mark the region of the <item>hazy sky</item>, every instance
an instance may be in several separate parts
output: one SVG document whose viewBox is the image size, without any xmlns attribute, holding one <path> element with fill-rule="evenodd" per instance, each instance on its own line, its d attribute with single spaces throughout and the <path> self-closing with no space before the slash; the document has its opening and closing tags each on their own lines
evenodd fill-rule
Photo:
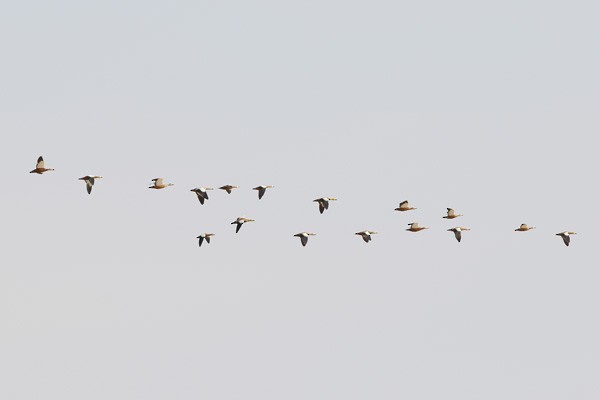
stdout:
<svg viewBox="0 0 600 400">
<path fill-rule="evenodd" d="M 12 399 L 231 399 L 458 399 L 598 399 L 600 366 L 599 274 L 597 212 L 600 196 L 597 183 L 600 82 L 598 4 L 591 1 L 247 1 L 74 1 L 12 1 L 0 6 L 0 132 L 1 207 L 0 328 L 0 398 Z M 240 185 L 231 196 L 215 190 L 201 207 L 191 187 Z M 40 154 L 55 171 L 41 176 L 27 174 Z M 322 195 L 340 198 L 321 216 L 312 200 Z M 102 175 L 90 196 L 77 178 L 87 174 Z M 458 225 L 471 227 L 459 245 L 446 229 Z M 304 230 L 318 233 L 304 249 L 292 235 Z M 160 191 L 146 189 L 159 175 L 176 186 Z M 236 235 L 230 222 L 242 215 L 255 219 Z M 568 248 L 553 234 L 565 230 L 578 231 Z M 251 187 L 262 184 L 276 185 L 260 202 Z M 198 247 L 196 236 L 205 231 L 217 233 L 210 245 Z M 368 245 L 353 233 L 364 229 L 380 231 Z M 393 211 L 406 198 L 419 209 L 406 214 Z M 442 219 L 446 206 L 466 215 L 454 222 Z M 413 220 L 431 228 L 415 235 L 404 230 Z M 539 227 L 530 233 L 512 232 L 522 222 Z"/>
</svg>

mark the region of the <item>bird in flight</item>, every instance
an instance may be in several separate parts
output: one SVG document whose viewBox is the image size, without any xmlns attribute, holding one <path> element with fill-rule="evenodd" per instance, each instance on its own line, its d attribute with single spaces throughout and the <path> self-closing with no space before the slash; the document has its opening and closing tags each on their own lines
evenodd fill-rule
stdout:
<svg viewBox="0 0 600 400">
<path fill-rule="evenodd" d="M 528 226 L 527 224 L 523 223 L 516 229 L 514 230 L 516 231 L 523 232 L 531 230 L 537 228 L 534 226 Z"/>
<path fill-rule="evenodd" d="M 204 202 L 204 201 L 209 199 L 207 191 L 209 190 L 213 190 L 213 188 L 205 187 L 199 187 L 201 188 L 196 188 L 189 190 L 196 193 L 199 201 L 203 206 Z"/>
<path fill-rule="evenodd" d="M 153 180 L 152 178 L 153 184 L 154 185 L 149 187 L 149 188 L 154 189 L 163 189 L 169 186 L 173 186 L 175 184 L 171 183 L 164 183 L 163 178 L 154 178 Z"/>
<path fill-rule="evenodd" d="M 402 201 L 404 202 L 399 203 L 399 207 L 394 209 L 397 211 L 401 211 L 401 212 L 413 210 L 418 209 L 410 206 L 408 200 Z"/>
<path fill-rule="evenodd" d="M 45 164 L 44 160 L 42 156 L 39 156 L 37 160 L 36 166 L 35 169 L 31 170 L 30 173 L 42 174 L 48 171 L 54 171 L 54 169 L 52 168 L 45 168 Z"/>
<path fill-rule="evenodd" d="M 455 237 L 458 242 L 461 242 L 461 238 L 462 236 L 461 232 L 470 230 L 470 228 L 460 227 L 457 227 L 449 229 L 446 231 L 450 231 L 454 232 Z"/>
<path fill-rule="evenodd" d="M 569 246 L 571 238 L 570 239 L 570 235 L 573 235 L 577 233 L 575 232 L 569 231 L 565 231 L 563 232 L 555 234 L 558 236 L 561 236 L 565 245 L 568 246 Z"/>
<path fill-rule="evenodd" d="M 319 208 L 319 210 L 321 214 L 326 210 L 328 209 L 330 200 L 331 201 L 336 201 L 337 199 L 338 198 L 328 197 L 323 197 L 313 200 L 313 202 L 318 202 Z"/>
<path fill-rule="evenodd" d="M 229 185 L 225 185 L 219 188 L 220 189 L 225 191 L 229 194 L 231 194 L 233 190 L 238 188 L 238 186 Z"/>
<path fill-rule="evenodd" d="M 407 231 L 414 232 L 418 232 L 422 230 L 428 229 L 428 227 L 422 227 L 416 222 L 415 222 L 408 224 L 410 227 L 406 229 Z"/>
<path fill-rule="evenodd" d="M 357 235 L 361 236 L 363 240 L 367 243 L 372 240 L 371 235 L 376 234 L 378 233 L 374 231 L 363 230 L 365 231 L 358 232 L 354 234 Z"/>
<path fill-rule="evenodd" d="M 274 188 L 274 186 L 268 185 L 263 185 L 253 188 L 253 190 L 258 190 L 258 195 L 259 201 L 263 197 L 266 191 L 266 189 L 270 188 Z"/>
<path fill-rule="evenodd" d="M 454 210 L 451 208 L 447 208 L 447 215 L 442 218 L 448 219 L 452 219 L 457 218 L 461 216 L 463 216 L 463 214 L 456 214 Z"/>
<path fill-rule="evenodd" d="M 313 236 L 317 234 L 313 233 L 305 232 L 302 232 L 294 235 L 292 236 L 297 237 L 299 237 L 301 241 L 301 243 L 303 247 L 307 244 L 309 236 Z"/>
<path fill-rule="evenodd" d="M 254 220 L 243 217 L 239 217 L 234 221 L 230 223 L 232 224 L 236 224 L 236 233 L 238 233 L 244 223 L 250 222 L 254 222 Z"/>
<path fill-rule="evenodd" d="M 198 236 L 197 237 L 199 240 L 199 247 L 200 247 L 205 239 L 208 244 L 210 243 L 210 238 L 216 234 L 212 233 L 205 233 Z"/>
<path fill-rule="evenodd" d="M 78 180 L 82 180 L 86 183 L 86 187 L 88 194 L 91 194 L 92 188 L 94 184 L 96 179 L 104 178 L 101 176 L 94 176 L 86 175 L 86 176 L 79 178 L 78 179 Z"/>
</svg>

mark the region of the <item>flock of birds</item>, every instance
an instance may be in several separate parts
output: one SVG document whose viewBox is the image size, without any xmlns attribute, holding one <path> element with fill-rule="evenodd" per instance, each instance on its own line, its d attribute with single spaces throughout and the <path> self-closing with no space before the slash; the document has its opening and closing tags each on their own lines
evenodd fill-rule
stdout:
<svg viewBox="0 0 600 400">
<path fill-rule="evenodd" d="M 215 188 L 205 187 L 190 189 L 196 194 L 201 206 L 209 199 L 208 192 Z M 336 198 L 330 197 L 322 197 L 312 201 L 318 203 L 319 211 L 322 214 L 329 209 L 330 202 L 338 200 Z M 94 185 L 97 179 L 101 179 L 103 176 L 91 175 L 87 175 L 78 179 L 85 182 L 87 193 L 91 194 Z M 44 160 L 41 155 L 37 160 L 36 167 L 29 173 L 42 174 L 49 171 L 54 171 L 54 168 L 46 168 Z M 155 178 L 152 185 L 149 189 L 164 189 L 175 184 L 172 183 L 165 183 L 163 178 Z M 462 237 L 462 233 L 471 229 L 461 226 L 451 228 L 446 230 L 454 233 L 457 242 L 461 242 Z M 255 221 L 245 217 L 239 217 L 230 224 L 236 225 L 236 233 L 238 233 L 243 225 L 243 224 Z M 309 232 L 301 232 L 292 236 L 300 238 L 302 246 L 306 246 L 308 242 L 308 238 L 317 234 Z M 561 237 L 565 245 L 569 246 L 571 238 L 576 232 L 568 231 L 564 231 L 556 234 Z M 360 236 L 367 243 L 372 240 L 372 235 L 377 234 L 375 231 L 364 230 L 354 234 Z M 262 185 L 252 188 L 257 191 L 259 200 L 262 199 L 268 189 L 275 188 L 270 185 Z M 409 205 L 409 201 L 405 200 L 394 210 L 401 212 L 416 210 L 416 208 Z M 412 222 L 406 230 L 410 232 L 419 232 L 428 228 L 420 225 L 416 222 Z M 204 233 L 197 236 L 200 247 L 204 241 L 210 244 L 210 238 L 216 234 L 212 233 Z M 451 208 L 447 208 L 447 214 L 443 218 L 451 220 L 463 216 L 462 214 L 458 214 Z M 535 226 L 529 226 L 524 223 L 514 230 L 520 232 L 526 232 L 535 229 Z M 217 188 L 231 194 L 237 186 L 229 185 L 225 185 Z"/>
</svg>

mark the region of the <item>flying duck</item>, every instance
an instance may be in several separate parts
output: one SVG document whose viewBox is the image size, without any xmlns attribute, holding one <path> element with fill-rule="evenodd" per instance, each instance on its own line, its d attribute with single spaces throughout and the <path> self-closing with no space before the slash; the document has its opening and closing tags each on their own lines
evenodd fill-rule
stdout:
<svg viewBox="0 0 600 400">
<path fill-rule="evenodd" d="M 376 234 L 378 233 L 374 231 L 363 230 L 365 231 L 358 232 L 354 234 L 357 235 L 361 236 L 363 240 L 367 243 L 372 240 L 371 235 Z"/>
<path fill-rule="evenodd" d="M 408 202 L 408 200 L 406 200 L 400 203 L 398 208 L 395 208 L 396 211 L 404 211 L 415 210 L 416 208 L 410 206 Z"/>
<path fill-rule="evenodd" d="M 233 190 L 238 188 L 238 186 L 229 185 L 225 185 L 219 188 L 220 189 L 225 191 L 229 194 L 231 194 Z"/>
<path fill-rule="evenodd" d="M 45 168 L 45 164 L 44 160 L 42 156 L 39 156 L 37 160 L 36 166 L 35 169 L 31 170 L 30 173 L 42 174 L 48 171 L 54 171 L 54 169 L 52 168 Z"/>
<path fill-rule="evenodd" d="M 335 201 L 337 200 L 336 198 L 328 197 L 323 197 L 313 200 L 313 202 L 318 202 L 319 208 L 320 213 L 322 214 L 324 211 L 328 209 L 330 200 L 331 201 Z"/>
<path fill-rule="evenodd" d="M 253 188 L 253 190 L 258 190 L 258 195 L 259 201 L 263 197 L 266 191 L 266 189 L 270 188 L 274 188 L 274 186 L 268 185 L 263 185 Z"/>
<path fill-rule="evenodd" d="M 447 215 L 442 218 L 448 219 L 452 219 L 457 218 L 461 216 L 463 216 L 463 214 L 456 214 L 454 210 L 451 208 L 447 208 Z"/>
<path fill-rule="evenodd" d="M 315 233 L 303 232 L 292 235 L 295 237 L 299 237 L 301 241 L 301 243 L 303 247 L 306 246 L 306 245 L 308 241 L 308 237 L 316 235 Z"/>
<path fill-rule="evenodd" d="M 450 231 L 454 232 L 455 237 L 458 242 L 460 242 L 462 237 L 461 232 L 470 230 L 470 228 L 460 227 L 456 227 L 454 228 L 449 229 L 446 231 Z"/>
<path fill-rule="evenodd" d="M 558 236 L 561 236 L 566 246 L 569 246 L 570 242 L 570 235 L 572 235 L 576 234 L 576 232 L 566 231 L 563 232 L 555 234 Z"/>
<path fill-rule="evenodd" d="M 174 185 L 173 183 L 169 183 L 165 184 L 163 180 L 163 178 L 154 178 L 153 180 L 152 178 L 153 184 L 154 185 L 149 187 L 149 188 L 154 189 L 163 189 L 169 186 L 173 186 Z"/>
<path fill-rule="evenodd" d="M 208 244 L 210 243 L 210 238 L 216 234 L 212 233 L 205 233 L 198 236 L 197 237 L 199 240 L 199 245 L 200 247 L 205 239 Z"/>
<path fill-rule="evenodd" d="M 428 227 L 422 227 L 416 222 L 414 222 L 407 225 L 411 226 L 407 229 L 405 230 L 412 232 L 418 232 L 422 230 L 428 229 Z"/>
<path fill-rule="evenodd" d="M 201 188 L 196 188 L 189 190 L 196 193 L 199 201 L 203 206 L 204 202 L 204 201 L 209 199 L 207 191 L 209 190 L 213 190 L 213 188 L 206 187 L 199 187 Z"/>
<path fill-rule="evenodd" d="M 523 232 L 531 230 L 536 228 L 534 227 L 536 226 L 528 226 L 528 225 L 524 223 L 520 225 L 519 228 L 515 229 L 515 231 Z"/>
<path fill-rule="evenodd" d="M 244 223 L 248 222 L 252 222 L 255 220 L 251 219 L 248 219 L 244 217 L 238 217 L 236 220 L 231 223 L 232 224 L 236 224 L 236 233 L 238 233 Z"/>
<path fill-rule="evenodd" d="M 101 176 L 83 176 L 85 177 L 78 178 L 78 180 L 82 180 L 86 183 L 86 187 L 88 194 L 91 194 L 92 188 L 95 182 L 95 178 L 96 179 L 104 178 Z"/>
</svg>

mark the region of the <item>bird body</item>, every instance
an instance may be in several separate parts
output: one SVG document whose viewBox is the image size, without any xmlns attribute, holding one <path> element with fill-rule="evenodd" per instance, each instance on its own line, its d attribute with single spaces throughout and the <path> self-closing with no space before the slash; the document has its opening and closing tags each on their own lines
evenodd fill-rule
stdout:
<svg viewBox="0 0 600 400">
<path fill-rule="evenodd" d="M 408 200 L 402 201 L 404 202 L 399 203 L 399 207 L 394 210 L 399 211 L 403 212 L 406 211 L 415 210 L 416 208 L 410 206 L 408 202 Z"/>
<path fill-rule="evenodd" d="M 563 232 L 555 234 L 558 236 L 561 236 L 566 246 L 569 246 L 570 242 L 570 235 L 573 235 L 577 233 L 575 232 L 569 231 L 565 231 Z"/>
<path fill-rule="evenodd" d="M 306 245 L 308 241 L 308 237 L 316 235 L 315 233 L 303 232 L 292 235 L 295 237 L 299 237 L 301 241 L 301 243 L 303 247 L 306 246 Z"/>
<path fill-rule="evenodd" d="M 266 191 L 266 189 L 270 188 L 274 188 L 274 186 L 268 185 L 263 185 L 253 188 L 253 190 L 258 190 L 258 195 L 259 201 L 263 197 Z"/>
<path fill-rule="evenodd" d="M 31 170 L 30 173 L 42 174 L 48 171 L 54 171 L 54 169 L 52 168 L 47 168 L 46 169 L 44 160 L 42 156 L 39 156 L 37 160 L 36 166 L 35 169 Z"/>
<path fill-rule="evenodd" d="M 361 236 L 363 240 L 367 243 L 372 240 L 371 235 L 376 234 L 379 232 L 365 230 L 363 231 L 361 231 L 354 234 L 357 235 Z"/>
<path fill-rule="evenodd" d="M 418 232 L 422 230 L 428 229 L 428 227 L 422 227 L 416 222 L 415 222 L 408 224 L 409 226 L 410 227 L 405 230 L 412 232 Z"/>
<path fill-rule="evenodd" d="M 86 187 L 88 194 L 91 194 L 92 188 L 95 182 L 95 178 L 96 179 L 104 178 L 101 176 L 96 176 L 86 175 L 86 176 L 79 178 L 78 179 L 78 180 L 82 180 L 86 183 Z"/>
<path fill-rule="evenodd" d="M 237 189 L 238 187 L 239 186 L 229 185 L 225 185 L 219 188 L 220 189 L 226 191 L 229 195 L 234 190 L 232 189 Z"/>
<path fill-rule="evenodd" d="M 462 241 L 461 240 L 462 235 L 461 232 L 470 230 L 470 228 L 460 227 L 457 227 L 449 229 L 446 231 L 450 231 L 454 232 L 455 237 L 458 242 Z"/>
<path fill-rule="evenodd" d="M 516 229 L 514 230 L 516 231 L 523 232 L 531 230 L 537 228 L 534 226 L 528 226 L 527 224 L 523 223 Z"/>
<path fill-rule="evenodd" d="M 236 224 L 236 233 L 238 233 L 244 223 L 250 222 L 254 222 L 254 220 L 243 217 L 239 217 L 234 221 L 230 223 L 232 224 Z"/>
<path fill-rule="evenodd" d="M 451 208 L 447 208 L 447 215 L 442 218 L 448 219 L 452 219 L 457 218 L 461 216 L 463 216 L 463 214 L 456 214 L 454 210 Z"/>
<path fill-rule="evenodd" d="M 337 199 L 338 198 L 328 197 L 323 197 L 313 200 L 313 202 L 318 202 L 319 208 L 319 210 L 321 214 L 326 210 L 328 209 L 330 200 L 331 201 L 336 201 Z"/>
<path fill-rule="evenodd" d="M 210 238 L 216 234 L 213 233 L 205 233 L 198 236 L 197 237 L 199 240 L 199 245 L 200 247 L 205 239 L 207 243 L 210 243 Z"/>
<path fill-rule="evenodd" d="M 173 186 L 175 184 L 171 183 L 164 183 L 163 178 L 154 178 L 153 180 L 152 178 L 153 184 L 154 185 L 149 187 L 149 188 L 154 189 L 163 189 L 169 186 Z"/>
<path fill-rule="evenodd" d="M 199 187 L 201 188 L 196 188 L 189 190 L 196 193 L 199 201 L 203 206 L 204 202 L 204 201 L 209 199 L 207 191 L 209 190 L 213 190 L 213 188 L 205 187 Z"/>
</svg>

